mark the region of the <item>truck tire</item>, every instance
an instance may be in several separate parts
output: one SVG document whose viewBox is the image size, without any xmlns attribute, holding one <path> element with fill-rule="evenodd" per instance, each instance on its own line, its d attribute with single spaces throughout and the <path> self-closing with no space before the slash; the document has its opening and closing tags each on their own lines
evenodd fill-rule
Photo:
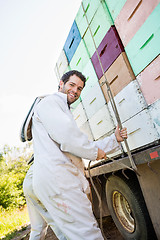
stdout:
<svg viewBox="0 0 160 240">
<path fill-rule="evenodd" d="M 131 240 L 129 239 L 144 240 L 157 239 L 155 235 L 149 215 L 144 200 L 141 190 L 137 181 L 133 181 L 133 178 L 126 179 L 125 177 L 112 175 L 108 179 L 106 185 L 106 197 L 109 210 L 112 217 L 118 229 L 124 238 L 124 239 Z"/>
</svg>

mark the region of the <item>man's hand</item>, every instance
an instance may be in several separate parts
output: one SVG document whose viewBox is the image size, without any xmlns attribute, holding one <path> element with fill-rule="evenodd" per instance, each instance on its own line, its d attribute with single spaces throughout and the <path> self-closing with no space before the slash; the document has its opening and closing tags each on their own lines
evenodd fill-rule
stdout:
<svg viewBox="0 0 160 240">
<path fill-rule="evenodd" d="M 120 132 L 119 126 L 118 125 L 115 132 L 115 134 L 117 141 L 118 142 L 122 142 L 125 138 L 126 140 L 128 136 L 127 135 L 127 128 L 123 128 Z"/>
<path fill-rule="evenodd" d="M 95 160 L 97 160 L 106 159 L 106 157 L 107 159 L 106 154 L 102 149 L 98 148 L 98 150 L 97 159 Z"/>
</svg>

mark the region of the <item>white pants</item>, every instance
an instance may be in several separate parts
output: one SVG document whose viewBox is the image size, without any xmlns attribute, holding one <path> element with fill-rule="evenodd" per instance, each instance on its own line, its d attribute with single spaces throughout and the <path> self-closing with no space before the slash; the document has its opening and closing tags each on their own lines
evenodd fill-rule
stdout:
<svg viewBox="0 0 160 240">
<path fill-rule="evenodd" d="M 31 166 L 26 175 L 23 185 L 23 189 L 26 199 L 29 216 L 31 224 L 31 229 L 30 240 L 41 240 L 45 239 L 45 237 L 47 230 L 49 224 L 56 235 L 58 239 L 63 240 L 67 240 L 66 238 L 56 225 L 54 224 L 50 215 L 48 212 L 41 203 L 36 196 L 33 190 L 32 182 L 33 174 L 33 166 Z M 48 222 L 48 226 L 47 224 Z"/>
<path fill-rule="evenodd" d="M 33 188 L 35 193 L 38 198 L 43 204 L 49 213 L 52 219 L 52 223 L 56 223 L 56 224 L 66 237 L 69 240 L 103 240 L 102 235 L 92 211 L 91 203 L 84 192 L 81 180 L 74 171 L 74 169 L 64 164 L 64 166 L 60 166 L 55 169 L 54 174 L 50 175 L 49 171 L 46 173 L 44 166 L 40 169 L 40 168 L 34 172 L 33 181 Z"/>
</svg>

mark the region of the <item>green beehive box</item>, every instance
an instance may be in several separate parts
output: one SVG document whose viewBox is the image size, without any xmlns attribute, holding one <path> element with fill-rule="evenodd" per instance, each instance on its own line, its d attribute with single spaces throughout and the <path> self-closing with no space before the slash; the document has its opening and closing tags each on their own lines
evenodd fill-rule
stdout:
<svg viewBox="0 0 160 240">
<path fill-rule="evenodd" d="M 113 20 L 114 22 L 116 18 L 124 5 L 127 0 L 117 0 L 119 1 L 115 0 L 105 0 L 105 1 L 107 5 Z"/>
<path fill-rule="evenodd" d="M 82 1 L 84 8 L 85 12 L 89 23 L 90 23 L 92 19 L 100 4 L 100 0 L 84 0 Z M 75 20 L 77 25 L 80 33 L 81 35 L 82 38 L 85 33 L 88 27 L 86 19 L 82 6 L 81 5 L 75 18 Z"/>
<path fill-rule="evenodd" d="M 90 25 L 90 28 L 95 41 L 96 47 L 98 47 L 105 35 L 109 29 L 112 24 L 113 26 L 113 22 L 109 12 L 105 4 L 101 4 L 96 12 L 96 13 Z M 95 51 L 95 49 L 91 35 L 89 30 L 89 28 L 83 38 L 89 53 L 89 54 L 91 58 Z"/>
<path fill-rule="evenodd" d="M 159 4 L 150 15 L 142 26 L 139 30 L 131 40 L 126 47 L 125 50 L 131 65 L 136 76 L 160 53 L 160 4 Z"/>
<path fill-rule="evenodd" d="M 70 63 L 71 70 L 72 69 L 74 69 L 82 72 L 86 64 L 89 60 L 89 56 L 83 40 L 82 38 L 81 41 Z"/>
<path fill-rule="evenodd" d="M 82 100 L 81 101 L 81 97 L 80 97 L 72 104 L 71 105 L 71 111 L 73 112 Z"/>
<path fill-rule="evenodd" d="M 91 61 L 90 59 L 89 61 L 86 65 L 82 73 L 83 73 L 86 78 L 87 81 L 86 82 L 84 89 L 82 91 L 81 96 L 82 102 L 83 100 L 83 99 L 88 93 L 95 84 L 97 81 L 98 83 L 98 78 L 95 71 Z"/>
</svg>

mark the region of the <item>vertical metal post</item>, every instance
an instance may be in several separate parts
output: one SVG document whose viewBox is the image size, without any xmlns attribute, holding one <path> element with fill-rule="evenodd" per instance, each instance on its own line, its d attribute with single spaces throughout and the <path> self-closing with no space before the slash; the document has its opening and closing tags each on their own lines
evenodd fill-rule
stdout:
<svg viewBox="0 0 160 240">
<path fill-rule="evenodd" d="M 93 36 L 88 19 L 83 5 L 83 2 L 81 2 L 81 5 L 87 22 L 88 28 L 90 32 L 93 42 L 94 46 L 96 50 L 97 55 L 102 72 L 105 79 L 105 80 L 104 84 L 105 82 L 107 86 L 107 91 L 111 104 L 112 107 L 115 114 L 116 119 L 118 124 L 120 128 L 121 129 L 122 129 L 122 125 L 119 114 L 118 113 L 118 112 L 114 99 L 112 92 L 110 88 L 110 85 L 106 77 L 102 64 L 97 48 Z M 136 172 L 137 168 L 131 154 L 131 151 L 130 151 L 128 143 L 126 139 L 124 139 L 125 146 L 127 151 L 128 157 L 130 161 L 130 163 L 132 167 Z"/>
</svg>

